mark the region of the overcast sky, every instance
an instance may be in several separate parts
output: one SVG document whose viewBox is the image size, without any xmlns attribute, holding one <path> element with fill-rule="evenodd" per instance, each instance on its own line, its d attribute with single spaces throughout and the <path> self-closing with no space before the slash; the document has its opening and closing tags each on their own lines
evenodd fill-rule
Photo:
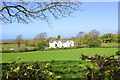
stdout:
<svg viewBox="0 0 120 80">
<path fill-rule="evenodd" d="M 118 30 L 118 3 L 116 2 L 84 2 L 83 4 L 82 2 L 81 9 L 84 11 L 77 11 L 73 13 L 71 17 L 68 17 L 57 20 L 51 19 L 51 22 L 52 28 L 44 21 L 38 20 L 33 23 L 25 24 L 11 23 L 13 24 L 3 24 L 2 27 L 2 39 L 5 40 L 15 39 L 19 34 L 22 34 L 23 38 L 26 39 L 32 39 L 38 34 L 42 32 L 46 32 L 48 38 L 51 37 L 58 37 L 56 36 L 61 35 L 62 38 L 69 37 L 76 37 L 77 33 L 81 31 L 84 31 L 86 33 L 90 32 L 91 30 L 95 29 L 99 31 L 100 31 L 101 35 L 107 33 L 112 33 L 117 34 Z"/>
</svg>

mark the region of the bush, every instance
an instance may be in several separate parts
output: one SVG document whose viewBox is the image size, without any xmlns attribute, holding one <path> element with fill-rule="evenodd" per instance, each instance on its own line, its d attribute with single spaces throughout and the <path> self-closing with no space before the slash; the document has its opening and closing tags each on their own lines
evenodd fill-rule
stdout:
<svg viewBox="0 0 120 80">
<path fill-rule="evenodd" d="M 50 48 L 47 50 L 60 50 L 71 49 L 84 48 L 84 46 L 75 46 L 73 47 L 68 47 L 56 48 Z"/>
<path fill-rule="evenodd" d="M 9 50 L 2 50 L 2 53 L 11 53 L 13 51 Z"/>
<path fill-rule="evenodd" d="M 88 47 L 91 47 L 89 48 L 94 47 L 99 47 L 101 44 L 101 42 L 97 41 L 89 41 L 88 43 Z"/>
<path fill-rule="evenodd" d="M 72 48 L 84 48 L 84 46 L 75 46 Z"/>
<path fill-rule="evenodd" d="M 24 52 L 28 52 L 29 50 L 26 48 L 24 48 Z"/>
<path fill-rule="evenodd" d="M 36 46 L 33 50 L 32 48 L 33 51 L 37 51 L 37 50 Z"/>
<path fill-rule="evenodd" d="M 2 48 L 2 53 L 11 53 L 15 51 L 8 49 L 6 49 Z"/>
<path fill-rule="evenodd" d="M 55 73 L 51 70 L 51 66 L 52 67 L 50 63 L 48 63 L 45 65 L 44 65 L 41 63 L 36 62 L 33 64 L 34 63 L 26 64 L 24 63 L 16 64 L 16 61 L 11 62 L 12 65 L 8 65 L 3 67 L 2 72 L 2 79 L 4 80 L 8 80 L 6 79 L 11 80 L 19 80 L 17 79 L 21 80 L 25 80 L 23 79 L 30 80 L 34 79 L 41 80 L 55 80 L 56 76 L 57 77 Z"/>
<path fill-rule="evenodd" d="M 21 52 L 26 52 L 30 51 L 26 48 L 22 48 L 17 51 Z"/>
<path fill-rule="evenodd" d="M 120 78 L 120 65 L 119 67 L 120 63 L 119 65 L 120 59 L 117 59 L 113 57 L 118 57 L 120 55 L 120 51 L 118 51 L 118 53 L 117 51 L 115 55 L 105 56 L 103 56 L 103 57 L 99 55 L 97 55 L 93 57 L 92 57 L 85 55 L 81 54 L 82 57 L 80 58 L 83 60 L 88 59 L 86 60 L 90 60 L 90 62 L 86 64 L 85 76 L 86 75 L 88 79 L 89 80 L 119 80 Z"/>
</svg>

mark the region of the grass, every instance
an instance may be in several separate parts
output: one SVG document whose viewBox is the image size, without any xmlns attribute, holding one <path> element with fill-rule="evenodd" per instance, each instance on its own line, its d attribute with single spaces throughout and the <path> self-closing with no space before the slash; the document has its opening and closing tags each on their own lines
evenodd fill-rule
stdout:
<svg viewBox="0 0 120 80">
<path fill-rule="evenodd" d="M 100 45 L 104 47 L 109 46 L 109 47 L 112 46 L 119 46 L 118 43 L 103 43 Z"/>
<path fill-rule="evenodd" d="M 72 49 L 62 50 L 58 50 L 42 51 L 27 52 L 19 53 L 2 53 L 2 59 L 3 67 L 11 66 L 9 64 L 7 65 L 6 63 L 10 63 L 11 58 L 12 59 L 16 59 L 18 64 L 25 62 L 23 63 L 28 63 L 28 65 L 31 61 L 34 65 L 34 62 L 38 61 L 38 63 L 42 62 L 42 63 L 45 67 L 46 63 L 50 63 L 52 67 L 51 68 L 53 72 L 57 75 L 62 76 L 62 78 L 77 78 L 86 77 L 85 74 L 86 68 L 86 64 L 90 62 L 87 60 L 83 61 L 79 59 L 81 53 L 91 56 L 94 56 L 96 54 L 103 55 L 101 56 L 106 55 L 115 54 L 118 50 L 118 48 L 81 48 L 77 49 Z M 17 59 L 18 56 L 22 57 L 20 58 L 22 59 L 18 60 Z M 76 72 L 80 74 L 78 74 L 74 73 Z"/>
<path fill-rule="evenodd" d="M 4 44 L 0 45 L 1 46 L 3 47 L 1 48 L 17 48 L 17 45 L 15 44 Z"/>
<path fill-rule="evenodd" d="M 31 46 L 27 46 L 27 47 L 23 45 L 22 44 L 20 48 L 15 44 L 4 44 L 0 45 L 0 47 L 1 47 L 5 49 L 8 49 L 6 48 L 11 49 L 17 49 L 24 48 L 33 49 L 35 47 Z"/>
<path fill-rule="evenodd" d="M 79 60 L 79 58 L 81 54 L 82 53 L 90 56 L 94 56 L 96 54 L 103 55 L 101 56 L 105 55 L 116 54 L 114 53 L 118 51 L 118 48 L 80 48 L 78 49 L 72 49 L 62 50 L 58 50 L 42 51 L 36 51 L 30 52 L 14 53 L 2 53 L 2 63 L 10 63 L 10 60 L 13 59 L 17 60 L 17 57 L 21 57 L 22 58 L 18 61 L 21 62 L 30 62 L 43 61 L 47 61 L 56 60 L 60 61 L 69 60 Z"/>
</svg>

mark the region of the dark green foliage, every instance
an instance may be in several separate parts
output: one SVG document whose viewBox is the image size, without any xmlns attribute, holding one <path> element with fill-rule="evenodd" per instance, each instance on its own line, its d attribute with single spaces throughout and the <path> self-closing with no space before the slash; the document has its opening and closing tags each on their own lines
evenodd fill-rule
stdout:
<svg viewBox="0 0 120 80">
<path fill-rule="evenodd" d="M 105 34 L 101 36 L 103 42 L 106 43 L 110 42 L 110 43 L 115 41 L 115 34 L 109 33 Z"/>
<path fill-rule="evenodd" d="M 118 51 L 117 50 L 116 55 L 120 56 L 120 51 Z"/>
<path fill-rule="evenodd" d="M 95 41 L 90 40 L 92 41 L 89 41 L 88 45 L 87 43 L 88 47 L 98 47 L 102 44 L 101 43 L 100 41 L 93 40 Z"/>
<path fill-rule="evenodd" d="M 92 31 L 85 35 L 84 34 L 83 41 L 82 40 L 83 44 L 87 45 L 87 47 L 99 47 L 101 45 L 100 36 L 99 38 L 100 34 L 98 31 L 94 30 L 92 30 Z"/>
<path fill-rule="evenodd" d="M 116 42 L 119 43 L 120 43 L 120 34 L 117 34 L 116 37 Z"/>
<path fill-rule="evenodd" d="M 54 40 L 60 40 L 61 36 L 59 34 L 58 37 Z"/>
<path fill-rule="evenodd" d="M 75 46 L 73 47 L 68 47 L 56 48 L 50 48 L 47 50 L 62 50 L 71 49 L 84 48 L 84 46 Z"/>
</svg>

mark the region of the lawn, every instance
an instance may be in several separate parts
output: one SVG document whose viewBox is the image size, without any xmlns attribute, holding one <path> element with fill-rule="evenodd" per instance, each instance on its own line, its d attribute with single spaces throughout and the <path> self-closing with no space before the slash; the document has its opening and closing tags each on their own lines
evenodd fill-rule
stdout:
<svg viewBox="0 0 120 80">
<path fill-rule="evenodd" d="M 58 50 L 42 51 L 36 51 L 30 52 L 14 53 L 2 53 L 2 63 L 10 63 L 10 60 L 13 59 L 17 60 L 17 57 L 21 57 L 22 58 L 18 61 L 21 62 L 29 62 L 44 61 L 48 61 L 55 60 L 60 61 L 69 60 L 73 61 L 75 60 L 79 60 L 80 54 L 82 53 L 87 55 L 92 56 L 96 54 L 103 55 L 105 55 L 116 54 L 114 53 L 118 51 L 118 48 L 80 48 L 78 49 L 72 49 L 62 50 Z"/>
</svg>

